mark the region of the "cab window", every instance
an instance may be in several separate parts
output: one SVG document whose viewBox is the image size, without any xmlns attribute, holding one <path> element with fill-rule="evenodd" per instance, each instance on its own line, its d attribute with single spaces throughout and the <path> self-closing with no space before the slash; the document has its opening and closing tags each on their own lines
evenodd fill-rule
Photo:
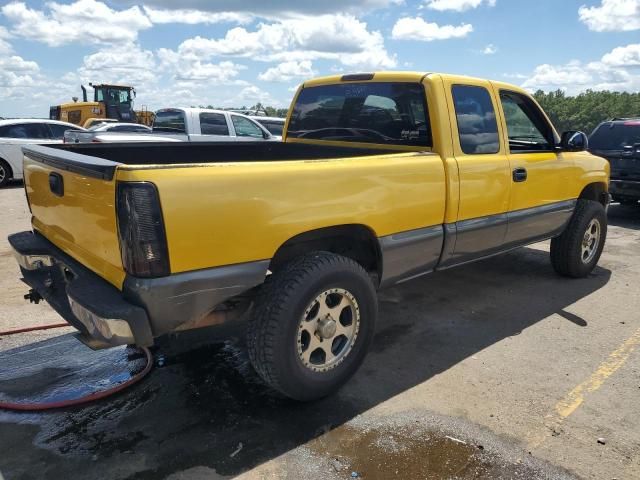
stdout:
<svg viewBox="0 0 640 480">
<path fill-rule="evenodd" d="M 185 118 L 184 112 L 180 110 L 164 110 L 156 113 L 156 115 L 153 126 L 153 131 L 160 131 L 170 133 L 186 133 Z"/>
<path fill-rule="evenodd" d="M 509 146 L 510 152 L 527 152 L 552 151 L 555 144 L 553 130 L 533 101 L 524 95 L 509 91 L 500 91 L 500 97 L 508 133 Z"/>
<path fill-rule="evenodd" d="M 326 85 L 304 88 L 298 96 L 291 115 L 287 136 L 291 138 L 298 138 L 318 140 L 430 147 L 432 143 L 424 86 L 419 83 L 385 82 L 350 83 Z"/>
<path fill-rule="evenodd" d="M 241 137 L 247 137 L 264 138 L 263 131 L 249 119 L 235 115 L 231 115 L 232 121 L 236 132 L 236 136 Z"/>
<path fill-rule="evenodd" d="M 204 135 L 212 135 L 227 136 L 229 135 L 229 131 L 226 119 L 223 114 L 215 113 L 200 113 L 199 118 L 200 118 L 201 132 Z"/>
<path fill-rule="evenodd" d="M 495 112 L 490 95 L 487 89 L 483 87 L 463 85 L 457 85 L 452 87 L 452 93 L 456 115 L 461 149 L 465 154 L 494 154 L 499 152 L 499 141 L 498 130 Z"/>
</svg>

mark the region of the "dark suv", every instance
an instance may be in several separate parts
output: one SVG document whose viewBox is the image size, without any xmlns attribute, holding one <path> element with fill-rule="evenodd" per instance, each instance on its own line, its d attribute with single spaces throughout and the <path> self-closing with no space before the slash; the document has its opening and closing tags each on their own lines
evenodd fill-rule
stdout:
<svg viewBox="0 0 640 480">
<path fill-rule="evenodd" d="M 624 205 L 635 205 L 640 198 L 640 118 L 633 119 L 615 119 L 601 123 L 593 132 L 589 139 L 589 149 L 591 153 L 605 158 L 611 163 L 611 175 L 610 192 L 614 200 Z"/>
</svg>

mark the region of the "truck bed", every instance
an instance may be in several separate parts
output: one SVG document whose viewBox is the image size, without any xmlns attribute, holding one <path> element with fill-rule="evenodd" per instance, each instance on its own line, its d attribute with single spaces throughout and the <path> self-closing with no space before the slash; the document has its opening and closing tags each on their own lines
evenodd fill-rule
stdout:
<svg viewBox="0 0 640 480">
<path fill-rule="evenodd" d="M 305 160 L 316 160 L 367 156 L 393 153 L 393 150 L 376 148 L 340 147 L 295 143 L 273 142 L 240 143 L 236 142 L 208 142 L 167 144 L 163 142 L 138 144 L 127 143 L 117 144 L 66 144 L 54 146 L 59 150 L 99 158 L 120 164 L 133 165 L 205 164 L 212 163 Z"/>
</svg>

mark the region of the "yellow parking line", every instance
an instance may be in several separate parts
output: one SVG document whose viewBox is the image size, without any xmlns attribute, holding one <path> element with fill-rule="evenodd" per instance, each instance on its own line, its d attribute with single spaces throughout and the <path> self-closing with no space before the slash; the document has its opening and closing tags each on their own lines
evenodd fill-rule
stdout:
<svg viewBox="0 0 640 480">
<path fill-rule="evenodd" d="M 619 368 L 623 366 L 636 346 L 640 344 L 640 328 L 619 347 L 610 354 L 609 356 L 588 379 L 577 386 L 570 392 L 566 396 L 564 399 L 557 403 L 556 410 L 561 418 L 565 418 L 572 414 L 584 401 L 584 394 L 596 391 L 601 387 L 605 380 L 615 373 Z"/>
<path fill-rule="evenodd" d="M 557 427 L 583 403 L 585 394 L 597 391 L 610 376 L 623 366 L 633 351 L 640 343 L 640 329 L 639 329 L 621 345 L 609 355 L 607 359 L 602 363 L 590 377 L 575 387 L 561 400 L 555 405 L 555 413 L 548 416 L 546 424 L 547 428 L 544 433 L 540 434 L 529 442 L 529 448 L 536 448 L 542 444 L 549 434 L 549 430 L 553 430 Z"/>
</svg>

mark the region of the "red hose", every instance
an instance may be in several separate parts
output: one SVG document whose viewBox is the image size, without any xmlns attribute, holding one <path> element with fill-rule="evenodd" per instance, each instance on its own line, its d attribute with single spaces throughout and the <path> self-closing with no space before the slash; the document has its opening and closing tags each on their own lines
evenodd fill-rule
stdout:
<svg viewBox="0 0 640 480">
<path fill-rule="evenodd" d="M 146 364 L 144 369 L 125 382 L 103 391 L 95 392 L 85 396 L 73 399 L 55 402 L 33 403 L 22 403 L 0 402 L 0 409 L 19 411 L 42 411 L 68 407 L 88 403 L 102 399 L 117 393 L 137 383 L 147 375 L 153 366 L 153 361 L 151 351 L 146 347 L 141 347 L 146 357 Z M 65 324 L 47 325 L 20 329 L 4 332 L 0 332 L 0 336 L 4 336 L 33 331 L 65 327 L 70 326 L 66 322 Z"/>
<path fill-rule="evenodd" d="M 0 332 L 0 337 L 4 336 L 8 336 L 16 334 L 29 332 L 34 331 L 51 329 L 58 328 L 66 327 L 70 326 L 67 322 L 62 324 L 55 324 L 39 326 L 19 329 Z"/>
</svg>

